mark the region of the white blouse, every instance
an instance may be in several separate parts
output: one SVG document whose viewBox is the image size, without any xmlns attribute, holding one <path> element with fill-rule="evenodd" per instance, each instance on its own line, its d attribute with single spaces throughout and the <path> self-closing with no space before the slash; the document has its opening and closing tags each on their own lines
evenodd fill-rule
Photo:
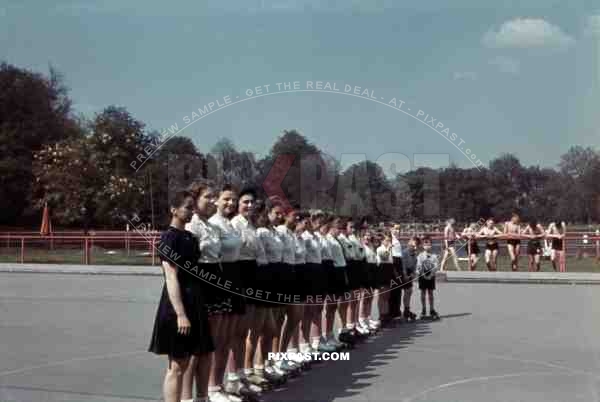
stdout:
<svg viewBox="0 0 600 402">
<path fill-rule="evenodd" d="M 328 233 L 327 238 L 329 242 L 334 263 L 334 267 L 346 267 L 346 261 L 344 257 L 344 252 L 340 243 L 333 235 L 329 234 Z"/>
<path fill-rule="evenodd" d="M 367 263 L 372 264 L 377 264 L 377 255 L 375 251 L 371 246 L 363 245 L 364 252 L 366 260 Z"/>
<path fill-rule="evenodd" d="M 220 229 L 222 262 L 234 262 L 239 260 L 242 243 L 241 233 L 234 228 L 229 220 L 218 213 L 216 213 L 207 221 Z"/>
<path fill-rule="evenodd" d="M 307 250 L 306 245 L 307 241 L 303 238 L 301 234 L 294 234 L 295 244 L 295 250 L 294 263 L 297 265 L 306 264 L 306 260 Z"/>
<path fill-rule="evenodd" d="M 352 235 L 348 236 L 348 240 L 353 244 L 355 253 L 356 259 L 362 261 L 365 259 L 365 247 L 363 244 L 356 235 L 352 234 Z"/>
<path fill-rule="evenodd" d="M 321 245 L 319 239 L 314 235 L 308 231 L 304 231 L 301 237 L 305 240 L 306 252 L 306 262 L 314 264 L 321 264 L 322 260 L 321 251 Z"/>
<path fill-rule="evenodd" d="M 394 236 L 392 236 L 392 256 L 395 257 L 402 257 L 402 246 L 400 240 L 398 239 Z"/>
<path fill-rule="evenodd" d="M 354 247 L 352 243 L 345 234 L 339 234 L 337 238 L 337 239 L 343 248 L 343 250 L 344 256 L 346 260 L 356 260 L 356 253 Z"/>
<path fill-rule="evenodd" d="M 319 243 L 320 243 L 322 260 L 328 260 L 332 261 L 333 257 L 330 244 L 326 237 L 324 236 L 319 232 L 315 232 L 315 236 Z"/>
<path fill-rule="evenodd" d="M 393 262 L 392 250 L 391 247 L 385 247 L 384 245 L 380 245 L 377 249 L 376 251 L 377 257 L 377 263 L 378 265 L 383 264 L 392 264 Z"/>
<path fill-rule="evenodd" d="M 198 215 L 194 214 L 190 222 L 185 225 L 185 229 L 194 234 L 198 241 L 199 248 L 201 255 L 199 259 L 199 263 L 218 263 L 221 258 L 221 245 L 219 229 L 211 224 L 202 220 Z"/>
<path fill-rule="evenodd" d="M 257 236 L 263 247 L 268 263 L 278 263 L 282 262 L 283 250 L 283 242 L 278 233 L 274 230 L 269 229 L 265 228 L 257 228 Z"/>
<path fill-rule="evenodd" d="M 247 220 L 243 215 L 236 215 L 231 221 L 232 226 L 241 234 L 242 242 L 240 251 L 239 260 L 250 261 L 255 261 L 259 262 L 259 259 L 264 264 L 266 260 L 266 256 L 264 254 L 264 250 L 256 235 L 256 229 L 252 223 Z"/>
<path fill-rule="evenodd" d="M 283 225 L 279 225 L 276 229 L 283 243 L 283 263 L 294 265 L 295 263 L 295 258 L 294 260 L 296 244 L 295 243 L 295 235 L 287 226 Z"/>
</svg>

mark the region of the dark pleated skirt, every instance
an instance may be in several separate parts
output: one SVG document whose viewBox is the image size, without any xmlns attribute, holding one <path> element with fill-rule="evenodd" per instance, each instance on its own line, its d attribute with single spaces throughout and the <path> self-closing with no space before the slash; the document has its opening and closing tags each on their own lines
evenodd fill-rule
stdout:
<svg viewBox="0 0 600 402">
<path fill-rule="evenodd" d="M 348 261 L 347 272 L 349 284 L 349 289 L 354 290 L 367 287 L 368 285 L 368 273 L 366 270 L 366 262 L 354 260 L 354 261 Z"/>
<path fill-rule="evenodd" d="M 230 283 L 229 293 L 231 298 L 232 314 L 241 315 L 245 314 L 245 297 L 243 296 L 244 288 L 242 277 L 241 265 L 239 261 L 234 262 L 221 263 L 223 270 L 224 276 Z"/>
<path fill-rule="evenodd" d="M 395 278 L 395 268 L 394 264 L 385 263 L 378 266 L 377 271 L 376 281 L 377 283 L 377 287 L 390 287 L 391 280 Z"/>
<path fill-rule="evenodd" d="M 243 289 L 242 293 L 245 299 L 245 304 L 255 304 L 255 300 L 253 295 L 258 283 L 257 276 L 258 278 L 258 268 L 257 264 L 255 260 L 239 260 L 238 263 L 240 271 Z"/>
<path fill-rule="evenodd" d="M 365 263 L 366 277 L 367 282 L 365 287 L 369 289 L 374 289 L 378 287 L 377 280 L 377 274 L 378 268 L 377 264 L 373 263 Z"/>
<path fill-rule="evenodd" d="M 322 264 L 308 263 L 304 265 L 303 277 L 304 286 L 306 290 L 305 297 L 307 303 L 317 303 L 317 299 L 322 300 L 325 298 L 328 293 L 328 275 L 327 268 Z M 308 296 L 312 296 L 309 300 Z"/>
<path fill-rule="evenodd" d="M 202 281 L 205 290 L 204 297 L 207 311 L 209 315 L 223 314 L 232 313 L 232 294 L 223 287 L 226 281 L 226 277 L 220 263 L 207 263 L 205 264 L 199 264 L 200 270 L 199 275 Z"/>
<path fill-rule="evenodd" d="M 155 318 L 154 326 L 148 351 L 160 355 L 168 355 L 175 358 L 183 358 L 193 355 L 202 355 L 216 350 L 211 336 L 206 307 L 204 303 L 202 294 L 205 287 L 199 283 L 181 289 L 181 295 L 186 314 L 191 324 L 190 335 L 178 335 L 177 326 L 177 317 L 169 298 L 166 284 L 164 285 Z"/>
</svg>

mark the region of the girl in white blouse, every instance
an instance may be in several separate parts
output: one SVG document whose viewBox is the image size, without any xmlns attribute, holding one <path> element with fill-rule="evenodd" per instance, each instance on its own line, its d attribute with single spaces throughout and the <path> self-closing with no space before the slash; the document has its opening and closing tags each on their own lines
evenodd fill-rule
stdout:
<svg viewBox="0 0 600 402">
<path fill-rule="evenodd" d="M 290 210 L 287 215 L 284 224 L 276 227 L 285 243 L 283 259 L 288 262 L 285 269 L 289 270 L 286 275 L 284 294 L 285 310 L 285 318 L 281 326 L 281 337 L 279 345 L 279 352 L 289 351 L 294 353 L 298 353 L 298 334 L 299 326 L 303 313 L 303 304 L 306 251 L 305 241 L 300 235 L 304 229 L 301 222 L 301 227 L 297 229 L 300 211 L 296 210 Z M 293 370 L 300 370 L 303 360 L 297 359 L 291 359 L 291 361 L 278 363 L 281 368 Z M 288 351 L 288 347 L 293 336 L 295 337 L 295 345 Z M 296 230 L 300 230 L 299 234 Z"/>
<path fill-rule="evenodd" d="M 207 391 L 220 389 L 221 380 L 217 374 L 217 368 L 214 363 L 218 356 L 223 354 L 222 346 L 226 343 L 227 336 L 223 329 L 223 316 L 231 310 L 231 295 L 217 287 L 214 280 L 210 282 L 206 296 L 210 327 L 216 350 L 207 360 L 192 358 L 184 374 L 182 388 L 182 399 L 192 399 L 194 381 L 196 382 L 197 396 L 201 398 L 207 396 Z M 200 251 L 199 265 L 203 272 L 208 272 L 218 278 L 222 276 L 220 264 L 221 243 L 218 229 L 208 222 L 209 216 L 214 213 L 217 194 L 213 186 L 209 183 L 195 183 L 190 187 L 195 200 L 195 212 L 191 221 L 186 225 L 186 229 L 195 235 Z"/>
<path fill-rule="evenodd" d="M 375 283 L 375 278 L 377 267 L 377 256 L 375 250 L 373 237 L 370 231 L 365 231 L 362 237 L 363 248 L 364 250 L 366 262 L 366 292 L 361 304 L 360 309 L 359 325 L 364 328 L 374 331 L 378 330 L 379 327 L 377 322 L 371 319 L 371 312 L 373 303 L 377 304 L 379 297 L 379 292 L 376 288 Z"/>
<path fill-rule="evenodd" d="M 259 270 L 259 265 L 264 267 L 267 263 L 265 253 L 256 233 L 255 220 L 255 206 L 257 198 L 256 191 L 250 187 L 240 192 L 237 210 L 238 214 L 231 220 L 231 225 L 241 234 L 242 242 L 238 264 L 240 268 L 246 303 L 244 316 L 240 320 L 235 337 L 236 346 L 234 355 L 237 360 L 237 366 L 245 368 L 239 372 L 243 384 L 248 386 L 251 392 L 258 393 L 269 388 L 269 383 L 265 378 L 254 374 L 253 363 L 259 335 L 264 326 L 264 309 L 257 309 L 259 301 L 255 296 L 260 285 L 256 278 Z"/>
<path fill-rule="evenodd" d="M 336 340 L 335 334 L 333 330 L 335 319 L 335 314 L 344 297 L 344 293 L 347 289 L 346 262 L 342 245 L 337 238 L 340 232 L 340 227 L 343 223 L 339 217 L 332 216 L 330 219 L 329 231 L 326 238 L 329 243 L 334 266 L 329 277 L 330 288 L 331 296 L 335 299 L 330 303 L 326 303 L 325 312 L 325 332 L 329 343 L 340 345 Z M 346 320 L 345 314 L 342 313 L 343 309 L 340 309 L 340 318 L 342 323 L 342 327 L 345 328 Z"/>
<path fill-rule="evenodd" d="M 243 289 L 240 268 L 238 263 L 242 242 L 241 234 L 234 228 L 230 221 L 230 217 L 236 212 L 237 192 L 232 186 L 224 185 L 220 190 L 216 203 L 217 211 L 208 221 L 219 229 L 221 242 L 221 263 L 224 277 L 227 281 L 224 286 L 225 290 L 230 292 L 232 299 L 232 312 L 223 316 L 223 325 L 226 339 L 223 349 L 223 354 L 217 354 L 218 359 L 217 366 L 219 370 L 216 374 L 219 378 L 223 378 L 226 370 L 227 374 L 225 385 L 225 392 L 237 394 L 241 391 L 239 384 L 238 368 L 235 354 L 241 352 L 235 349 L 239 324 L 245 312 L 245 302 L 242 295 Z M 209 397 L 213 399 L 220 398 L 219 389 L 209 389 Z"/>
<path fill-rule="evenodd" d="M 384 232 L 382 244 L 376 249 L 378 269 L 378 278 L 377 283 L 379 290 L 378 306 L 380 318 L 382 324 L 389 321 L 390 317 L 388 317 L 389 313 L 390 283 L 397 275 L 394 269 L 393 253 L 392 246 L 392 236 L 390 232 Z"/>
<path fill-rule="evenodd" d="M 284 311 L 281 306 L 277 293 L 281 293 L 281 289 L 278 287 L 283 264 L 283 257 L 284 243 L 280 235 L 276 229 L 283 221 L 284 217 L 284 211 L 282 205 L 273 200 L 265 199 L 266 226 L 257 229 L 258 238 L 263 246 L 268 264 L 265 268 L 266 278 L 263 282 L 265 287 L 265 299 L 269 304 L 266 312 L 264 333 L 259 338 L 258 342 L 266 347 L 260 349 L 263 356 L 257 356 L 257 360 L 265 362 L 265 366 L 254 366 L 260 371 L 264 368 L 264 376 L 275 379 L 279 378 L 284 382 L 288 374 L 272 364 L 273 362 L 266 359 L 269 353 L 273 351 L 273 344 L 278 345 L 280 337 L 280 326 L 278 326 L 276 318 L 282 315 Z"/>
</svg>

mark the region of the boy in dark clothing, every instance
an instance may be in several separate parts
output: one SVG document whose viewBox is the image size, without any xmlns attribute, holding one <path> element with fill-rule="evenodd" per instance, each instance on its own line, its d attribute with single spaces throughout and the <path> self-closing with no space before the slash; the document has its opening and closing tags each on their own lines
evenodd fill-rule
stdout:
<svg viewBox="0 0 600 402">
<path fill-rule="evenodd" d="M 416 236 L 412 236 L 408 243 L 408 249 L 403 258 L 402 281 L 401 288 L 403 292 L 404 316 L 404 320 L 415 320 L 416 316 L 410 309 L 412 292 L 413 290 L 413 283 L 416 278 L 417 262 L 420 243 L 420 239 Z"/>
<path fill-rule="evenodd" d="M 417 256 L 417 274 L 419 278 L 419 288 L 421 292 L 422 311 L 421 316 L 422 319 L 427 317 L 426 308 L 426 295 L 428 295 L 429 300 L 430 314 L 431 318 L 438 320 L 439 316 L 434 308 L 434 290 L 436 289 L 435 280 L 435 274 L 439 269 L 439 256 L 431 252 L 432 243 L 430 236 L 424 236 L 422 242 L 423 251 Z"/>
</svg>

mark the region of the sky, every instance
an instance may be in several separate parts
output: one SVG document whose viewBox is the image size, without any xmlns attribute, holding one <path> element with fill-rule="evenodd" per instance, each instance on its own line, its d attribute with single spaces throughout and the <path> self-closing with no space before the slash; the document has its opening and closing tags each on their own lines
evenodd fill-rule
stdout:
<svg viewBox="0 0 600 402">
<path fill-rule="evenodd" d="M 0 61 L 46 73 L 50 64 L 64 75 L 76 111 L 91 116 L 111 104 L 124 106 L 150 129 L 160 131 L 177 126 L 174 132 L 192 139 L 201 152 L 208 152 L 221 137 L 230 138 L 239 149 L 265 156 L 282 129 L 300 129 L 309 140 L 345 166 L 364 158 L 376 161 L 402 160 L 406 169 L 419 166 L 444 167 L 452 162 L 466 168 L 487 163 L 505 152 L 516 154 L 523 164 L 556 167 L 560 157 L 572 145 L 596 146 L 600 135 L 600 5 L 594 1 L 522 0 L 495 1 L 483 0 L 421 1 L 379 0 L 201 0 L 166 3 L 147 0 L 65 1 L 4 0 L 0 5 Z M 330 84 L 331 91 L 307 91 L 319 81 Z M 197 118 L 200 109 L 213 102 L 213 112 Z"/>
</svg>

